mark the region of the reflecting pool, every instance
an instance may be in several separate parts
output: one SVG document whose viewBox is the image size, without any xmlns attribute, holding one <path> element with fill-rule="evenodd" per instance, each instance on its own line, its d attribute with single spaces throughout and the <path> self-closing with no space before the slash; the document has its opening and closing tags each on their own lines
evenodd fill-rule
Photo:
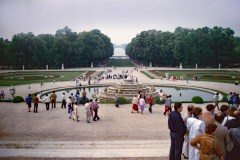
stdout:
<svg viewBox="0 0 240 160">
<path fill-rule="evenodd" d="M 209 92 L 207 91 L 190 88 L 178 87 L 159 86 L 155 86 L 155 88 L 157 91 L 162 90 L 163 92 L 164 93 L 168 95 L 172 95 L 172 101 L 191 101 L 194 96 L 198 96 L 202 97 L 204 101 L 212 101 L 213 99 L 214 93 Z M 87 97 L 90 99 L 93 98 L 92 96 L 94 93 L 97 94 L 104 91 L 105 87 L 101 87 L 103 86 L 99 87 L 86 87 L 85 89 L 87 93 Z M 62 93 L 65 92 L 66 97 L 69 97 L 72 92 L 74 96 L 75 95 L 78 89 L 64 89 L 62 90 L 56 91 L 57 97 L 57 101 L 61 101 Z M 79 88 L 80 94 L 80 96 L 82 96 L 81 94 L 83 90 L 83 88 Z M 222 98 L 220 95 L 220 99 Z M 52 92 L 48 93 L 51 94 L 51 93 Z"/>
</svg>

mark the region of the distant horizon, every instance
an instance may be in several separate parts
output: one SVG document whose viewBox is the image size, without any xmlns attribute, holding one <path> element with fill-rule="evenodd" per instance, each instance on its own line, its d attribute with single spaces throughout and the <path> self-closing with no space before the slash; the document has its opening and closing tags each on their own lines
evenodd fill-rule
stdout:
<svg viewBox="0 0 240 160">
<path fill-rule="evenodd" d="M 112 43 L 117 45 L 130 43 L 133 38 L 142 31 L 153 30 L 160 30 L 164 32 L 174 32 L 175 28 L 179 27 L 195 29 L 207 26 L 210 28 L 217 26 L 224 28 L 231 28 L 235 32 L 234 36 L 240 37 L 240 16 L 239 12 L 240 0 L 234 0 L 229 1 L 225 0 L 199 0 L 195 1 L 191 0 L 185 0 L 184 2 L 177 0 L 163 0 L 159 1 L 153 0 L 86 0 L 17 0 L 0 0 L 0 37 L 11 40 L 13 35 L 20 33 L 27 33 L 31 32 L 35 35 L 44 34 L 55 34 L 56 30 L 61 29 L 67 25 L 70 28 L 75 32 L 90 31 L 94 29 L 98 29 L 110 38 Z"/>
</svg>

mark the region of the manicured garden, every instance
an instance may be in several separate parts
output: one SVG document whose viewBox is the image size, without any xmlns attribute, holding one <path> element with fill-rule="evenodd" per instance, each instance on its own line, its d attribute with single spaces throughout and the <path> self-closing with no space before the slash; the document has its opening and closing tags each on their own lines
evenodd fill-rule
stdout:
<svg viewBox="0 0 240 160">
<path fill-rule="evenodd" d="M 118 67 L 134 67 L 134 65 L 130 60 L 126 59 L 112 59 L 105 65 L 108 67 L 113 67 L 111 66 Z"/>
</svg>

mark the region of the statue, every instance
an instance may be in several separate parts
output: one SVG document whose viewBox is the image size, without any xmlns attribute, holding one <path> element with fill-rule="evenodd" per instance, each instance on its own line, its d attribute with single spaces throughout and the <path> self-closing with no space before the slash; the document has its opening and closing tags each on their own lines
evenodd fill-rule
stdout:
<svg viewBox="0 0 240 160">
<path fill-rule="evenodd" d="M 151 87 L 151 92 L 155 92 L 155 89 L 153 85 Z"/>
</svg>

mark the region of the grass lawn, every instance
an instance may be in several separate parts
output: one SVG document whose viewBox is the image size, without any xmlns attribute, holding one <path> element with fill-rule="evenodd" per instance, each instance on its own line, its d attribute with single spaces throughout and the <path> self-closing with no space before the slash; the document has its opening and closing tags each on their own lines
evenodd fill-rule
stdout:
<svg viewBox="0 0 240 160">
<path fill-rule="evenodd" d="M 28 72 L 12 72 L 0 74 L 0 86 L 4 86 L 17 85 L 26 84 L 46 82 L 52 82 L 53 80 L 58 81 L 68 81 L 78 76 L 83 75 L 81 74 L 85 71 L 44 71 L 30 71 Z"/>
<path fill-rule="evenodd" d="M 134 66 L 133 62 L 132 64 L 130 60 L 126 59 L 112 59 L 105 65 L 108 67 L 113 67 L 111 66 L 118 67 L 134 67 Z"/>
<path fill-rule="evenodd" d="M 187 79 L 192 79 L 192 78 L 197 76 L 198 77 L 200 81 L 208 81 L 219 82 L 230 83 L 234 83 L 237 79 L 240 83 L 240 72 L 235 71 L 217 70 L 152 70 L 148 72 L 151 72 L 153 76 L 154 75 L 157 76 L 153 78 L 165 77 L 165 73 L 169 73 L 169 76 L 177 76 L 179 80 L 180 75 L 181 76 L 186 80 Z"/>
</svg>

